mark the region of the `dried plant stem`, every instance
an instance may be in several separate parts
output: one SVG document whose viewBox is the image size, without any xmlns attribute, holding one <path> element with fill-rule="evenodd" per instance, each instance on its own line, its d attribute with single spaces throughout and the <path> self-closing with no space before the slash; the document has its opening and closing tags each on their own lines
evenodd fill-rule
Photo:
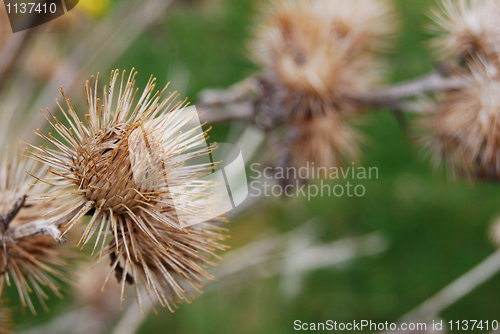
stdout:
<svg viewBox="0 0 500 334">
<path fill-rule="evenodd" d="M 391 107 L 395 104 L 397 104 L 406 99 L 431 93 L 454 90 L 462 87 L 463 83 L 460 81 L 448 78 L 439 73 L 432 73 L 422 77 L 405 82 L 396 84 L 391 87 L 370 93 L 355 99 L 362 104 L 373 106 L 386 106 Z"/>
<path fill-rule="evenodd" d="M 203 120 L 209 123 L 225 122 L 230 121 L 240 121 L 256 123 L 257 111 L 255 108 L 261 92 L 259 81 L 255 76 L 244 80 L 226 90 L 206 90 L 201 93 L 198 105 L 202 110 L 201 116 Z M 451 79 L 437 72 L 436 72 L 411 80 L 393 85 L 393 86 L 366 94 L 362 96 L 351 97 L 357 104 L 373 107 L 387 107 L 393 110 L 420 113 L 426 112 L 416 103 L 407 100 L 409 99 L 431 93 L 454 90 L 462 87 L 463 83 L 459 80 Z"/>
<path fill-rule="evenodd" d="M 226 90 L 222 89 L 206 89 L 200 93 L 200 99 L 203 105 L 210 106 L 241 102 L 246 101 L 252 96 L 256 97 L 259 93 L 258 83 L 258 79 L 255 77 L 250 77 L 243 80 Z"/>
<path fill-rule="evenodd" d="M 253 103 L 249 102 L 243 102 L 237 104 L 216 106 L 208 107 L 202 104 L 200 105 L 201 107 L 200 120 L 209 124 L 220 123 L 232 121 L 241 121 L 247 123 L 253 123 L 254 107 Z"/>
<path fill-rule="evenodd" d="M 70 221 L 78 211 L 77 209 L 71 213 L 67 215 L 60 217 L 54 222 L 55 217 L 50 217 L 46 218 L 42 217 L 30 223 L 11 228 L 11 234 L 14 240 L 19 240 L 28 237 L 39 235 L 49 235 L 53 237 L 58 243 L 62 243 L 66 242 L 66 238 L 62 237 L 62 233 L 59 229 L 60 226 Z"/>
<path fill-rule="evenodd" d="M 432 318 L 439 316 L 440 313 L 473 291 L 478 287 L 490 279 L 500 271 L 500 248 L 478 265 L 443 289 L 435 295 L 413 310 L 402 317 L 401 322 L 422 321 L 432 320 Z"/>
<path fill-rule="evenodd" d="M 198 106 L 201 110 L 200 118 L 203 122 L 212 123 L 216 123 L 230 121 L 237 121 L 252 122 L 255 114 L 255 102 L 260 94 L 259 83 L 256 77 L 251 77 L 245 79 L 226 90 L 208 89 L 201 92 Z"/>
<path fill-rule="evenodd" d="M 59 243 L 64 243 L 66 240 L 58 228 L 67 223 L 79 212 L 80 208 L 77 208 L 71 212 L 57 216 L 41 217 L 29 223 L 11 227 L 9 227 L 9 223 L 14 219 L 22 208 L 26 206 L 27 195 L 25 195 L 15 201 L 13 206 L 7 215 L 0 215 L 0 224 L 3 232 L 8 226 L 9 230 L 9 238 L 11 238 L 15 241 L 21 239 L 38 235 L 50 235 Z"/>
</svg>

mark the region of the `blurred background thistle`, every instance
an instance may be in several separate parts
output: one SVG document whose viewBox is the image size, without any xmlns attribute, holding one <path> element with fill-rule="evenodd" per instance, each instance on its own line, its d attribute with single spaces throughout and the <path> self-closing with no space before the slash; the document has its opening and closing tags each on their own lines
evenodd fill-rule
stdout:
<svg viewBox="0 0 500 334">
<path fill-rule="evenodd" d="M 425 126 L 431 131 L 426 143 L 431 148 L 437 165 L 442 161 L 457 175 L 494 181 L 498 179 L 500 165 L 498 159 L 500 151 L 497 142 L 498 114 L 500 107 L 498 96 L 499 70 L 500 70 L 498 49 L 500 37 L 496 23 L 500 17 L 500 4 L 496 1 L 442 1 L 441 11 L 433 11 L 439 34 L 433 41 L 434 47 L 443 59 L 449 58 L 445 63 L 450 69 L 450 76 L 463 84 L 463 88 L 451 92 L 438 95 L 435 107 L 431 108 L 429 117 Z"/>
<path fill-rule="evenodd" d="M 254 59 L 265 69 L 261 77 L 264 105 L 260 107 L 266 113 L 282 119 L 289 119 L 299 133 L 292 138 L 292 156 L 301 165 L 314 162 L 319 167 L 339 166 L 359 158 L 358 149 L 360 138 L 350 123 L 364 111 L 364 107 L 356 103 L 356 98 L 382 83 L 383 64 L 377 52 L 390 48 L 390 37 L 394 35 L 396 29 L 395 14 L 390 3 L 385 1 L 276 1 L 262 7 L 262 22 L 257 26 L 251 49 Z"/>
<path fill-rule="evenodd" d="M 496 319 L 498 277 L 480 271 L 485 267 L 495 274 L 500 268 L 498 257 L 498 186 L 498 46 L 498 1 L 325 0 L 291 1 L 212 0 L 198 1 L 81 1 L 72 13 L 28 33 L 11 34 L 0 11 L 0 144 L 11 153 L 2 159 L 3 170 L 17 170 L 16 196 L 3 192 L 0 217 L 15 216 L 3 231 L 4 248 L 2 280 L 14 277 L 10 288 L 4 283 L 0 332 L 15 325 L 20 333 L 146 333 L 150 332 L 233 333 L 289 333 L 295 321 L 355 320 L 398 321 L 407 311 L 409 319 Z M 112 146 L 126 159 L 126 145 L 121 142 L 141 120 L 131 117 L 115 118 L 119 109 L 108 104 L 107 73 L 120 83 L 121 75 L 113 70 L 137 67 L 139 75 L 124 78 L 125 95 L 130 97 L 140 87 L 134 103 L 125 98 L 122 102 L 134 110 L 145 86 L 148 101 L 157 91 L 148 75 L 153 74 L 161 88 L 171 80 L 169 88 L 201 107 L 200 119 L 207 121 L 204 134 L 213 142 L 235 142 L 241 147 L 247 163 L 258 162 L 269 168 L 301 166 L 314 162 L 318 166 L 377 166 L 381 179 L 363 182 L 368 192 L 362 198 L 255 198 L 226 218 L 217 218 L 215 223 L 196 225 L 181 232 L 164 222 L 173 218 L 169 213 L 137 223 L 142 192 L 127 179 L 112 175 L 114 198 L 100 186 L 107 167 L 129 168 L 113 160 Z M 14 161 L 24 161 L 15 149 L 19 140 L 29 143 L 40 164 L 28 176 Z M 49 220 L 58 220 L 42 235 L 25 234 L 20 242 L 12 242 L 8 230 L 25 225 L 38 228 Z M 458 292 L 451 282 L 471 269 L 478 279 Z M 447 285 L 455 294 L 452 304 L 432 295 Z M 428 299 L 440 305 L 438 314 L 417 306 Z M 52 312 L 32 316 L 23 306 L 37 311 L 45 306 Z M 62 85 L 64 94 L 61 111 L 54 101 Z M 99 260 L 103 241 L 102 260 L 90 268 L 92 250 Z M 60 131 L 52 131 L 39 109 Z M 67 230 L 68 241 L 63 245 L 56 243 Z M 101 84 L 94 81 L 85 82 L 99 71 Z M 179 300 L 190 302 L 195 296 L 196 302 L 176 308 Z M 61 288 L 66 299 L 47 298 L 56 296 Z M 163 110 L 167 114 L 176 108 L 176 102 Z M 130 189 L 139 196 L 121 196 Z M 177 310 L 173 315 L 158 304 Z M 78 284 L 74 287 L 64 282 L 68 279 Z M 356 182 L 348 178 L 335 183 Z M 313 185 L 317 180 L 300 180 Z M 475 266 L 492 253 L 481 266 Z"/>
</svg>

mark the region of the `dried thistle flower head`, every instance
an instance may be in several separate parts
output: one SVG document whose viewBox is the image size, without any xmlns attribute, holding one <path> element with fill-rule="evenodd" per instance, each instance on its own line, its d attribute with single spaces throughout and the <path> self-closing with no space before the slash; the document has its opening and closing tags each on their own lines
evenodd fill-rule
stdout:
<svg viewBox="0 0 500 334">
<path fill-rule="evenodd" d="M 500 40 L 500 27 L 498 23 L 500 20 L 500 3 L 495 0 L 442 0 L 440 10 L 433 10 L 433 18 L 437 25 L 432 29 L 439 34 L 432 43 L 442 58 L 465 57 L 480 55 L 485 56 L 490 56 L 499 52 Z"/>
<path fill-rule="evenodd" d="M 174 304 L 181 299 L 188 300 L 180 281 L 186 282 L 195 288 L 199 288 L 202 277 L 211 277 L 202 267 L 213 264 L 210 259 L 215 248 L 224 249 L 216 242 L 223 239 L 222 230 L 205 224 L 183 228 L 179 221 L 199 221 L 198 214 L 211 211 L 213 217 L 225 212 L 219 205 L 219 199 L 212 195 L 212 190 L 218 183 L 198 180 L 212 169 L 213 163 L 189 164 L 190 160 L 210 153 L 211 147 L 205 146 L 206 132 L 199 132 L 194 128 L 182 131 L 197 114 L 196 110 L 186 112 L 186 101 L 175 103 L 173 94 L 163 97 L 166 88 L 154 94 L 155 79 L 151 78 L 137 102 L 133 102 L 138 91 L 134 88 L 135 71 L 131 72 L 127 80 L 123 71 L 118 88 L 119 71 L 112 71 L 109 88 L 105 88 L 102 100 L 98 99 L 97 82 L 93 88 L 92 79 L 86 85 L 88 109 L 86 123 L 82 123 L 70 102 L 63 94 L 69 109 L 60 108 L 71 129 L 65 126 L 51 114 L 47 119 L 64 141 L 37 133 L 54 145 L 56 150 L 31 146 L 35 151 L 31 153 L 35 159 L 48 165 L 54 178 L 45 181 L 58 187 L 46 197 L 48 201 L 68 197 L 67 203 L 60 208 L 61 213 L 77 210 L 77 215 L 67 225 L 70 230 L 81 216 L 88 214 L 93 215 L 80 240 L 80 244 L 86 244 L 96 235 L 94 250 L 101 243 L 100 256 L 110 256 L 112 270 L 122 285 L 122 298 L 127 283 L 134 283 L 138 301 L 141 306 L 139 287 L 146 284 L 148 293 L 153 293 L 163 305 L 173 310 Z M 223 222 L 225 218 L 216 218 L 211 221 Z M 108 234 L 112 237 L 105 251 Z"/>
<path fill-rule="evenodd" d="M 357 160 L 360 154 L 359 149 L 359 144 L 362 139 L 360 135 L 351 127 L 343 115 L 329 113 L 323 116 L 319 116 L 302 122 L 300 136 L 293 142 L 293 153 L 299 164 L 305 166 L 314 164 L 315 167 L 325 167 L 340 166 L 349 161 L 353 161 Z"/>
<path fill-rule="evenodd" d="M 423 139 L 423 143 L 431 149 L 434 159 L 437 164 L 443 161 L 452 170 L 455 175 L 496 180 L 500 177 L 500 134 L 498 130 L 500 125 L 500 74 L 498 65 L 483 59 L 476 59 L 474 63 L 470 65 L 472 72 L 463 74 L 458 80 L 464 81 L 465 88 L 443 94 L 440 98 L 439 102 L 435 109 L 422 123 L 429 134 Z"/>
<path fill-rule="evenodd" d="M 33 196 L 37 197 L 39 193 L 35 191 L 30 183 L 32 180 L 24 171 L 29 170 L 40 175 L 40 167 L 34 167 L 35 163 L 26 159 L 9 161 L 7 152 L 0 166 L 0 233 L 2 244 L 0 249 L 1 281 L 2 289 L 5 284 L 10 285 L 13 281 L 19 293 L 22 307 L 30 307 L 33 314 L 37 314 L 31 299 L 31 293 L 35 294 L 43 308 L 48 311 L 45 301 L 48 297 L 44 289 L 45 288 L 62 298 L 60 293 L 61 281 L 68 282 L 67 278 L 68 264 L 67 258 L 71 257 L 65 248 L 60 245 L 54 240 L 55 236 L 39 234 L 42 229 L 46 234 L 51 230 L 57 230 L 56 235 L 61 233 L 56 227 L 50 228 L 46 226 L 50 221 L 58 219 L 62 216 L 54 215 L 50 212 L 55 207 L 44 203 L 35 203 L 28 200 Z M 42 220 L 41 215 L 46 215 Z"/>
<path fill-rule="evenodd" d="M 254 57 L 266 70 L 266 80 L 273 85 L 276 92 L 273 98 L 286 115 L 304 118 L 329 111 L 345 112 L 353 109 L 352 98 L 372 88 L 380 79 L 380 62 L 372 51 L 387 47 L 387 37 L 393 32 L 394 24 L 391 7 L 386 1 L 372 0 L 313 0 L 299 1 L 281 0 L 265 9 L 264 20 L 258 28 L 252 46 Z"/>
</svg>

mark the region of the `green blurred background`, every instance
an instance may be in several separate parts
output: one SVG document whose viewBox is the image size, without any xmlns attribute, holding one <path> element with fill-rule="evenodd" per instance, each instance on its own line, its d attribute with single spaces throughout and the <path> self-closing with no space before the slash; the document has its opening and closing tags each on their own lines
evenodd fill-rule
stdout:
<svg viewBox="0 0 500 334">
<path fill-rule="evenodd" d="M 158 315 L 151 313 L 139 333 L 289 333 L 293 331 L 293 322 L 298 319 L 304 322 L 323 322 L 330 319 L 342 322 L 365 319 L 377 322 L 394 321 L 480 262 L 494 250 L 488 238 L 488 229 L 499 212 L 500 190 L 497 185 L 473 184 L 451 180 L 444 171 L 433 171 L 425 153 L 414 144 L 392 115 L 387 110 L 378 110 L 368 115 L 360 129 L 367 135 L 363 166 L 379 168 L 379 179 L 364 182 L 367 192 L 363 198 L 315 198 L 309 202 L 303 198 L 288 200 L 274 199 L 255 207 L 230 223 L 231 236 L 228 243 L 233 249 L 245 244 L 270 229 L 283 233 L 293 230 L 315 216 L 322 223 L 321 241 L 328 242 L 382 230 L 389 239 L 389 249 L 376 257 L 359 258 L 340 268 L 318 270 L 306 275 L 300 293 L 291 300 L 283 296 L 280 289 L 281 277 L 252 281 L 198 297 L 191 305 L 184 304 L 173 314 L 163 308 Z M 177 78 L 189 79 L 180 83 L 172 82 L 171 88 L 182 90 L 194 103 L 201 89 L 227 87 L 255 72 L 256 68 L 249 59 L 246 48 L 257 12 L 257 0 L 216 0 L 195 4 L 178 4 L 170 8 L 163 22 L 149 29 L 112 67 L 127 70 L 134 67 L 139 71 L 138 86 L 144 85 L 152 72 L 161 85 Z M 388 57 L 390 65 L 389 81 L 396 82 L 424 74 L 432 70 L 435 64 L 427 43 L 430 37 L 425 28 L 429 26 L 428 7 L 436 5 L 432 0 L 397 0 L 396 5 L 402 27 L 394 49 Z M 500 298 L 500 277 L 497 276 L 440 315 L 446 320 L 499 320 Z M 53 298 L 51 314 L 36 316 L 19 316 L 19 320 L 29 327 L 61 313 L 71 301 L 71 296 L 62 302 Z M 225 141 L 228 125 L 217 125 L 211 136 L 216 141 Z M 109 69 L 94 69 L 106 73 Z"/>
</svg>

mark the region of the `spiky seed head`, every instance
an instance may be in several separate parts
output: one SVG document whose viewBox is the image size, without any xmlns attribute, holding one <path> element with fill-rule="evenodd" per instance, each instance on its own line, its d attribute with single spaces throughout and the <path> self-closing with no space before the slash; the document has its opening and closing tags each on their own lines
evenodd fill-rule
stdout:
<svg viewBox="0 0 500 334">
<path fill-rule="evenodd" d="M 387 36 L 394 31 L 388 2 L 375 0 L 338 1 L 314 0 L 298 1 L 282 0 L 265 8 L 264 19 L 257 29 L 251 46 L 254 57 L 265 69 L 267 81 L 272 84 L 276 94 L 273 98 L 285 114 L 302 118 L 306 118 L 315 114 L 324 114 L 327 110 L 340 112 L 353 111 L 351 97 L 357 96 L 370 89 L 379 81 L 381 64 L 372 50 L 387 46 Z"/>
<path fill-rule="evenodd" d="M 434 111 L 422 121 L 427 133 L 422 142 L 431 149 L 436 164 L 443 162 L 458 176 L 497 180 L 500 176 L 500 134 L 498 130 L 500 126 L 500 94 L 500 74 L 498 65 L 483 59 L 476 59 L 470 67 L 471 72 L 464 73 L 456 80 L 462 80 L 465 88 L 442 94 Z"/>
<path fill-rule="evenodd" d="M 442 0 L 440 8 L 432 12 L 432 16 L 435 22 L 433 29 L 438 35 L 433 41 L 433 45 L 441 58 L 451 58 L 477 56 L 489 56 L 497 54 L 500 50 L 500 28 L 498 24 L 500 17 L 500 3 L 495 0 Z"/>
<path fill-rule="evenodd" d="M 357 161 L 360 155 L 359 145 L 363 138 L 349 125 L 349 121 L 345 116 L 332 113 L 325 114 L 327 115 L 317 117 L 304 121 L 301 125 L 301 132 L 298 138 L 294 142 L 292 146 L 294 155 L 300 165 L 305 166 L 326 167 L 327 169 L 334 166 L 341 166 L 348 162 Z"/>
<path fill-rule="evenodd" d="M 209 233 L 197 235 L 198 227 L 181 228 L 179 221 L 197 221 L 199 213 L 211 212 L 213 218 L 225 212 L 220 206 L 219 199 L 211 194 L 218 183 L 198 179 L 210 173 L 213 163 L 188 164 L 192 159 L 209 154 L 212 148 L 205 145 L 206 133 L 195 128 L 184 129 L 197 114 L 196 110 L 186 111 L 186 101 L 176 102 L 174 93 L 163 97 L 166 88 L 155 93 L 155 79 L 151 78 L 144 91 L 134 103 L 138 91 L 133 87 L 136 72 L 132 71 L 128 77 L 118 71 L 112 71 L 109 88 L 105 88 L 102 100 L 98 98 L 97 78 L 94 86 L 91 79 L 86 85 L 88 113 L 83 124 L 67 97 L 63 95 L 68 107 L 67 111 L 60 107 L 68 127 L 51 114 L 47 119 L 64 141 L 39 133 L 44 138 L 53 144 L 57 149 L 31 147 L 33 158 L 48 165 L 54 178 L 45 182 L 58 185 L 45 199 L 70 198 L 59 210 L 69 212 L 77 210 L 75 218 L 68 223 L 68 230 L 72 228 L 80 217 L 92 211 L 92 216 L 79 242 L 84 245 L 96 234 L 94 250 L 100 245 L 100 257 L 107 255 L 111 258 L 112 271 L 122 284 L 122 296 L 127 283 L 135 283 L 138 300 L 140 283 L 145 283 L 148 292 L 153 292 L 163 305 L 170 305 L 179 299 L 171 291 L 184 292 L 181 281 L 195 281 L 202 276 L 208 277 L 201 265 L 211 263 L 209 257 L 213 254 L 196 255 L 192 261 L 183 260 L 198 252 L 199 245 L 207 244 L 212 246 L 216 243 L 208 240 Z M 174 247 L 176 240 L 173 236 L 182 236 L 183 246 Z M 177 265 L 167 266 L 170 259 L 176 257 Z M 213 221 L 225 221 L 222 217 Z"/>
<path fill-rule="evenodd" d="M 34 162 L 24 158 L 19 161 L 17 158 L 10 160 L 6 150 L 0 166 L 0 254 L 1 282 L 2 288 L 13 283 L 16 287 L 23 307 L 29 307 L 33 314 L 37 314 L 31 298 L 32 294 L 36 295 L 43 308 L 48 311 L 45 301 L 48 297 L 45 290 L 49 290 L 60 297 L 61 281 L 68 282 L 69 259 L 72 257 L 67 248 L 57 243 L 51 235 L 38 235 L 19 237 L 18 231 L 29 228 L 28 225 L 40 220 L 43 215 L 47 221 L 60 218 L 60 216 L 52 213 L 54 205 L 30 201 L 31 197 L 38 197 L 43 190 L 31 184 L 33 180 L 24 171 L 29 171 L 40 176 L 44 173 Z"/>
</svg>

